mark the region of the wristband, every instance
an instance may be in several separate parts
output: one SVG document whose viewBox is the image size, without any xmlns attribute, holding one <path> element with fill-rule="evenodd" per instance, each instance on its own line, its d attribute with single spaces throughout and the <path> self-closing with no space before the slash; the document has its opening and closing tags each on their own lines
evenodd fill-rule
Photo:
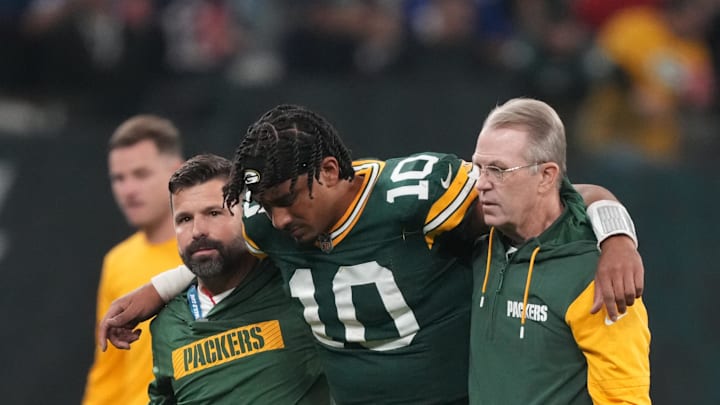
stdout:
<svg viewBox="0 0 720 405">
<path fill-rule="evenodd" d="M 633 240 L 636 248 L 638 247 L 638 240 L 633 222 L 625 207 L 620 202 L 609 200 L 600 200 L 591 204 L 587 209 L 587 214 L 590 219 L 593 229 L 598 241 L 597 245 L 600 250 L 600 244 L 608 238 L 615 235 L 627 235 Z"/>
<path fill-rule="evenodd" d="M 151 279 L 151 283 L 165 303 L 169 302 L 170 300 L 178 295 L 187 288 L 195 277 L 195 276 L 186 266 L 182 265 L 174 269 L 168 270 L 155 276 Z"/>
</svg>

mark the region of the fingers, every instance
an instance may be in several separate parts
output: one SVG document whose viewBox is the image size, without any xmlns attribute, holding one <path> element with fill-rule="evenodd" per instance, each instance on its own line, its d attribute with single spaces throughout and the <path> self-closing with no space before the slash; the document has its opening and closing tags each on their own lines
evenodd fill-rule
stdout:
<svg viewBox="0 0 720 405">
<path fill-rule="evenodd" d="M 98 326 L 98 344 L 103 352 L 107 350 L 107 341 L 109 340 L 116 347 L 120 349 L 129 349 L 131 343 L 138 339 L 140 334 L 140 330 L 132 331 L 138 323 L 130 320 L 133 317 L 126 316 L 127 312 L 116 313 L 118 308 L 113 303 L 107 313 Z M 112 316 L 115 312 L 116 316 Z"/>
<path fill-rule="evenodd" d="M 635 278 L 633 273 L 626 271 L 624 279 L 624 288 L 623 295 L 624 293 L 625 302 L 627 306 L 633 306 L 636 296 Z"/>
<path fill-rule="evenodd" d="M 107 349 L 107 345 L 108 327 L 106 323 L 106 319 L 104 317 L 98 326 L 97 335 L 98 343 L 100 348 L 104 353 Z"/>
<path fill-rule="evenodd" d="M 113 345 L 118 349 L 129 350 L 131 343 L 139 339 L 142 330 L 133 330 L 129 328 L 112 328 L 109 333 L 108 338 Z"/>
<path fill-rule="evenodd" d="M 140 330 L 134 330 L 139 321 L 146 319 L 152 314 L 143 314 L 144 306 L 148 306 L 151 308 L 156 308 L 154 314 L 163 304 L 162 300 L 150 283 L 133 291 L 113 301 L 98 326 L 98 344 L 104 352 L 107 348 L 107 340 L 119 349 L 129 349 L 131 343 L 137 340 L 140 335 Z M 147 299 L 143 298 L 142 291 L 149 295 L 150 304 L 146 303 Z"/>
<path fill-rule="evenodd" d="M 618 314 L 624 314 L 627 309 L 627 305 L 623 277 L 622 279 L 621 275 L 615 277 L 611 287 L 612 294 L 605 297 L 606 301 L 606 305 L 608 305 L 608 300 L 612 301 L 616 305 Z M 610 319 L 615 320 L 612 316 Z"/>
<path fill-rule="evenodd" d="M 624 293 L 627 306 L 633 305 L 636 298 L 641 298 L 644 288 L 644 268 L 641 256 L 636 252 L 635 256 L 629 266 L 631 270 L 624 273 Z"/>
<path fill-rule="evenodd" d="M 635 277 L 635 297 L 637 298 L 641 298 L 643 294 L 644 290 L 644 279 L 642 275 Z"/>
<path fill-rule="evenodd" d="M 641 298 L 644 291 L 644 267 L 641 256 L 638 254 L 639 264 L 639 268 L 634 272 L 633 279 L 634 277 L 635 294 L 635 298 Z"/>
<path fill-rule="evenodd" d="M 121 314 L 126 310 L 126 304 L 122 297 L 117 299 L 111 304 L 103 318 L 98 325 L 97 336 L 98 334 L 98 343 L 102 351 L 106 351 L 107 347 L 108 333 L 111 327 L 123 325 L 123 324 L 128 322 L 119 323 L 114 320 L 119 317 L 122 318 Z"/>
<path fill-rule="evenodd" d="M 608 282 L 603 286 L 603 290 L 601 292 L 604 304 L 607 310 L 608 316 L 611 320 L 616 321 L 618 316 L 618 313 L 620 309 L 617 304 L 615 295 L 612 283 Z M 623 306 L 624 308 L 624 301 Z"/>
<path fill-rule="evenodd" d="M 116 336 L 110 335 L 109 339 L 113 346 L 115 346 L 117 349 L 128 350 L 130 349 L 130 344 L 121 339 L 117 338 Z"/>
<path fill-rule="evenodd" d="M 98 344 L 104 353 L 107 349 L 107 340 L 109 339 L 114 346 L 118 347 L 113 341 L 113 337 L 115 332 L 115 328 L 128 327 L 128 322 L 121 322 L 123 317 L 119 315 L 116 317 L 110 317 L 113 310 L 112 305 L 109 311 L 101 321 L 98 326 L 97 334 Z"/>
<path fill-rule="evenodd" d="M 130 311 L 129 307 L 121 310 L 113 314 L 109 311 L 103 320 L 109 327 L 125 327 L 131 324 L 138 323 L 134 321 L 134 315 Z M 110 309 L 113 309 L 112 305 Z"/>
<path fill-rule="evenodd" d="M 625 304 L 624 299 L 616 299 L 616 297 L 623 297 L 623 294 L 617 295 L 616 293 L 615 284 L 610 280 L 605 281 L 605 280 L 600 274 L 596 274 L 595 281 L 595 287 L 593 305 L 591 309 L 591 314 L 596 314 L 605 306 L 609 318 L 614 321 L 617 320 L 619 313 L 624 313 L 625 309 Z"/>
<path fill-rule="evenodd" d="M 606 307 L 609 319 L 615 321 L 618 315 L 626 312 L 628 306 L 633 305 L 636 299 L 642 296 L 644 281 L 644 271 L 642 260 L 633 243 L 628 246 L 626 238 L 611 238 L 606 241 L 599 260 L 595 279 L 596 289 L 591 313 L 595 314 L 601 310 L 602 304 Z"/>
<path fill-rule="evenodd" d="M 102 352 L 105 352 L 107 349 L 106 336 L 106 332 L 100 327 L 98 327 L 97 336 L 97 342 L 99 347 Z"/>
<path fill-rule="evenodd" d="M 594 289 L 594 297 L 592 306 L 590 312 L 591 314 L 595 314 L 601 310 L 603 305 L 603 299 L 601 291 L 602 291 L 601 282 L 596 274 Z"/>
</svg>

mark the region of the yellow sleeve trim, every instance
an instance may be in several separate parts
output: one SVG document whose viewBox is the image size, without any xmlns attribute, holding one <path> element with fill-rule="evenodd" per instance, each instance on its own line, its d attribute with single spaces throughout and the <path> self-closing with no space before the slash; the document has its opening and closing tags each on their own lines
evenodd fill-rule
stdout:
<svg viewBox="0 0 720 405">
<path fill-rule="evenodd" d="M 263 259 L 267 257 L 267 254 L 261 250 L 257 244 L 248 236 L 245 230 L 245 227 L 243 226 L 242 232 L 244 240 L 249 252 L 260 259 Z"/>
<path fill-rule="evenodd" d="M 458 170 L 452 182 L 447 188 L 445 192 L 431 207 L 426 217 L 425 224 L 423 230 L 428 248 L 432 248 L 435 238 L 442 233 L 453 229 L 458 226 L 465 216 L 468 209 L 477 197 L 477 192 L 474 187 L 474 183 L 468 175 L 472 165 L 468 162 L 463 162 Z"/>
<path fill-rule="evenodd" d="M 641 299 L 636 300 L 633 306 L 628 307 L 626 313 L 614 323 L 609 320 L 605 307 L 595 315 L 589 314 L 593 301 L 595 285 L 592 281 L 568 308 L 565 319 L 572 331 L 575 341 L 587 360 L 588 368 L 588 389 L 594 403 L 610 404 L 614 403 L 651 404 L 649 393 L 650 381 L 649 350 L 651 337 L 648 325 L 647 311 Z"/>
</svg>

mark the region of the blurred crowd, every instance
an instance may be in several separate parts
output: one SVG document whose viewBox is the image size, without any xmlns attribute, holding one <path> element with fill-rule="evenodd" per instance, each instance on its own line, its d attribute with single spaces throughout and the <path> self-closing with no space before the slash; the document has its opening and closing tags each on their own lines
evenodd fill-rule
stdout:
<svg viewBox="0 0 720 405">
<path fill-rule="evenodd" d="M 177 81 L 241 86 L 269 86 L 299 77 L 364 79 L 406 77 L 437 81 L 449 76 L 469 78 L 499 69 L 512 73 L 527 95 L 542 98 L 561 111 L 571 108 L 578 118 L 572 130 L 580 144 L 592 153 L 624 156 L 625 162 L 641 161 L 672 165 L 688 147 L 704 151 L 717 146 L 718 76 L 720 69 L 720 0 L 214 0 L 2 0 L 0 8 L 0 118 L 11 100 L 41 101 L 92 94 L 110 95 L 119 104 L 133 105 L 139 100 L 161 93 Z"/>
</svg>

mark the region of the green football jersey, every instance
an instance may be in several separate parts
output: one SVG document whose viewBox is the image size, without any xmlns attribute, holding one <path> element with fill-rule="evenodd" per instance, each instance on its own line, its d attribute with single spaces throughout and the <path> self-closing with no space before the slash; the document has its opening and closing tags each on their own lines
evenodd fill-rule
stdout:
<svg viewBox="0 0 720 405">
<path fill-rule="evenodd" d="M 268 261 L 264 261 L 253 270 L 241 284 L 200 319 L 195 319 L 187 297 L 193 291 L 187 291 L 172 300 L 151 323 L 153 358 L 155 379 L 148 389 L 152 404 L 247 404 L 326 405 L 330 403 L 330 395 L 317 355 L 316 344 L 306 324 L 283 289 L 283 281 L 278 270 Z"/>
<path fill-rule="evenodd" d="M 467 398 L 469 316 L 472 281 L 468 265 L 453 255 L 449 231 L 458 229 L 477 197 L 472 179 L 468 178 L 469 164 L 449 154 L 423 153 L 385 161 L 370 160 L 355 162 L 356 180 L 363 182 L 359 193 L 343 217 L 331 231 L 329 240 L 317 245 L 300 245 L 288 235 L 276 230 L 258 205 L 247 202 L 244 211 L 245 233 L 249 248 L 260 256 L 268 255 L 281 270 L 290 292 L 304 307 L 304 316 L 320 345 L 320 356 L 333 397 L 339 404 L 356 403 L 404 403 L 419 404 L 465 402 Z"/>
</svg>

